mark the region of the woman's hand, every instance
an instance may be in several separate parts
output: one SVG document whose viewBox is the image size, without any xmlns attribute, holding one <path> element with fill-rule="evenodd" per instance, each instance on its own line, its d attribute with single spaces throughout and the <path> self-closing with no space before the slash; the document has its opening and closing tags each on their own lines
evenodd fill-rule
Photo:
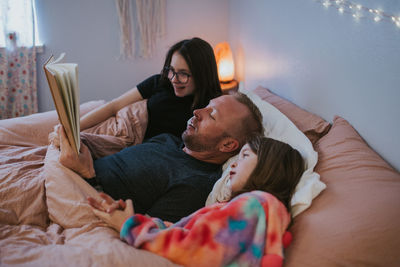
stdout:
<svg viewBox="0 0 400 267">
<path fill-rule="evenodd" d="M 132 200 L 128 199 L 126 202 L 126 207 L 122 210 L 115 210 L 110 213 L 108 213 L 97 208 L 92 206 L 92 210 L 97 217 L 98 217 L 106 223 L 111 227 L 120 232 L 121 229 L 124 222 L 129 218 L 134 215 L 134 210 Z"/>
</svg>

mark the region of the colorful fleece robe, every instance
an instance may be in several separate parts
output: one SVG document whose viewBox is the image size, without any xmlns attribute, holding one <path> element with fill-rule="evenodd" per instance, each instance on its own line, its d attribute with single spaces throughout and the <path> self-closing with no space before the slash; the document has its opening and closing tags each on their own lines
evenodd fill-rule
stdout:
<svg viewBox="0 0 400 267">
<path fill-rule="evenodd" d="M 283 266 L 283 248 L 288 246 L 291 240 L 291 235 L 286 229 L 290 221 L 290 216 L 285 207 L 279 200 L 269 193 L 258 191 L 252 191 L 238 196 L 227 203 L 219 203 L 203 208 L 173 224 L 138 214 L 128 219 L 122 227 L 120 235 L 126 242 L 135 247 L 147 250 L 167 258 L 176 263 L 186 266 L 276 266 Z"/>
</svg>

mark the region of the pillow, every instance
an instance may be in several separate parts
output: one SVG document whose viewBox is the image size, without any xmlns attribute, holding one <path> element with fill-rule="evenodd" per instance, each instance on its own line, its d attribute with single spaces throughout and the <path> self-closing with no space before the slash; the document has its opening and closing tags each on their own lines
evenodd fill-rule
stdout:
<svg viewBox="0 0 400 267">
<path fill-rule="evenodd" d="M 138 144 L 142 142 L 146 131 L 148 122 L 147 99 L 145 99 L 126 106 L 117 112 L 115 116 L 113 116 L 102 122 L 92 127 L 81 132 L 81 139 L 88 147 L 95 159 L 115 153 L 128 146 Z"/>
<path fill-rule="evenodd" d="M 0 130 L 3 135 L 0 140 L 0 144 L 20 146 L 44 146 L 48 144 L 48 134 L 53 131 L 54 126 L 59 123 L 56 110 L 51 111 L 43 112 L 21 117 L 0 120 Z M 101 100 L 86 102 L 80 105 L 80 114 L 83 115 L 96 108 L 105 102 Z"/>
<path fill-rule="evenodd" d="M 306 169 L 302 176 L 293 196 L 291 202 L 293 216 L 297 215 L 311 205 L 312 200 L 326 187 L 320 180 L 318 174 L 313 171 L 318 159 L 318 155 L 314 150 L 310 140 L 282 113 L 276 108 L 267 102 L 262 100 L 259 96 L 252 92 L 240 89 L 240 91 L 248 96 L 257 106 L 260 110 L 263 116 L 263 124 L 265 131 L 265 136 L 287 143 L 300 152 L 305 161 Z M 224 166 L 224 171 L 221 178 L 215 184 L 206 202 L 206 206 L 215 202 L 227 200 L 230 195 L 229 185 L 228 187 L 229 179 L 230 165 L 236 158 L 231 158 Z"/>
<path fill-rule="evenodd" d="M 113 116 L 104 121 L 97 124 L 83 131 L 85 133 L 95 134 L 102 135 L 106 135 L 123 138 L 129 140 L 128 142 L 135 142 L 135 138 L 139 140 L 139 139 L 143 139 L 147 126 L 148 120 L 147 103 L 147 99 L 135 102 L 122 108 Z"/>
<path fill-rule="evenodd" d="M 295 218 L 291 231 L 293 235 L 293 241 L 287 252 L 287 256 L 285 266 L 364 266 L 394 266 L 400 262 L 400 256 L 398 252 L 400 245 L 400 210 L 398 206 L 400 202 L 400 174 L 391 167 L 375 152 L 368 146 L 348 122 L 343 118 L 336 116 L 333 121 L 333 125 L 330 131 L 316 143 L 316 150 L 319 154 L 319 162 L 316 167 L 316 171 L 320 173 L 322 181 L 327 184 L 327 189 L 318 197 L 307 211 Z"/>
<path fill-rule="evenodd" d="M 269 89 L 259 86 L 253 91 L 258 95 L 264 100 L 268 102 L 274 106 L 289 118 L 298 128 L 301 131 L 307 136 L 313 144 L 320 138 L 328 132 L 331 126 L 330 124 L 319 116 L 309 112 L 299 107 L 293 103 L 273 93 Z"/>
</svg>

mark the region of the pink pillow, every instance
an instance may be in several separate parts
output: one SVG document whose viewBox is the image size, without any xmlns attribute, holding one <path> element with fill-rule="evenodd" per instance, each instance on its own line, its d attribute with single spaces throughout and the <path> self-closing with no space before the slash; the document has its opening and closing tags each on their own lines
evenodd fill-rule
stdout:
<svg viewBox="0 0 400 267">
<path fill-rule="evenodd" d="M 343 118 L 336 116 L 329 132 L 317 142 L 315 148 L 319 155 L 319 162 L 316 166 L 316 170 L 327 187 L 314 201 L 310 208 L 295 218 L 292 229 L 293 241 L 287 251 L 286 266 L 391 266 L 400 263 L 400 207 L 400 174 L 391 167 L 375 152 L 368 146 L 349 123 Z"/>
<path fill-rule="evenodd" d="M 320 117 L 303 109 L 299 107 L 293 103 L 273 93 L 269 89 L 259 86 L 253 91 L 258 95 L 264 100 L 276 107 L 278 109 L 290 119 L 310 140 L 314 145 L 315 142 L 329 131 L 331 125 L 326 121 Z"/>
<path fill-rule="evenodd" d="M 46 112 L 38 113 L 22 117 L 0 120 L 0 130 L 2 133 L 0 144 L 19 146 L 44 146 L 48 144 L 48 134 L 53 131 L 54 126 L 59 123 L 56 110 Z M 105 101 L 99 100 L 97 101 L 91 101 L 80 105 L 80 114 L 83 115 L 103 104 Z"/>
</svg>

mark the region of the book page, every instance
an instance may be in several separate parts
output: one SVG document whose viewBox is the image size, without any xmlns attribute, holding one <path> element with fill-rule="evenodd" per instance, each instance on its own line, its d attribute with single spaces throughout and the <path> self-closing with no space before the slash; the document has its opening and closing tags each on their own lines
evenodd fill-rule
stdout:
<svg viewBox="0 0 400 267">
<path fill-rule="evenodd" d="M 65 53 L 61 53 L 59 57 L 56 59 L 53 57 L 52 56 L 52 61 L 47 64 L 49 64 L 62 63 L 64 59 L 65 55 Z"/>
<path fill-rule="evenodd" d="M 73 131 L 74 133 L 78 133 L 80 132 L 80 128 L 79 105 L 79 92 L 77 64 L 73 64 L 69 63 L 70 64 L 62 64 L 62 67 L 65 68 L 66 72 L 64 73 L 64 77 L 67 82 L 67 85 L 69 89 L 68 91 L 70 106 L 71 110 L 70 111 L 72 115 L 71 118 L 71 123 L 73 127 Z M 80 143 L 79 137 L 80 136 L 75 134 L 73 138 L 77 141 L 76 142 Z"/>
<path fill-rule="evenodd" d="M 69 72 L 70 77 L 72 86 L 72 94 L 74 102 L 75 112 L 76 116 L 75 121 L 76 119 L 76 124 L 77 130 L 76 128 L 76 133 L 80 133 L 80 118 L 79 114 L 80 96 L 80 92 L 78 80 L 78 65 L 74 63 L 71 67 L 73 68 L 73 72 Z M 78 143 L 80 144 L 80 138 L 78 134 L 76 137 Z"/>
<path fill-rule="evenodd" d="M 68 103 L 68 113 L 71 115 L 69 119 L 72 127 L 72 131 L 75 132 L 76 132 L 75 121 L 75 111 L 73 107 L 74 103 L 73 98 L 72 100 L 72 95 L 71 88 L 72 90 L 71 84 L 68 73 L 68 70 L 66 69 L 62 66 L 59 67 L 63 68 L 62 75 L 63 81 L 64 79 L 66 88 L 64 89 L 63 89 L 65 93 L 65 98 L 66 96 L 65 102 Z"/>
<path fill-rule="evenodd" d="M 77 64 L 69 63 L 61 63 L 64 56 L 64 52 L 60 57 L 55 60 L 53 56 L 52 56 L 44 67 L 45 71 L 53 97 L 59 117 L 60 121 L 64 126 L 69 140 L 75 151 L 79 154 L 80 144 L 80 127 L 79 104 L 79 93 Z"/>
<path fill-rule="evenodd" d="M 70 124 L 73 126 L 73 121 L 71 118 L 72 114 L 71 113 L 72 108 L 71 107 L 70 93 L 67 85 L 67 81 L 65 78 L 65 71 L 62 67 L 58 66 L 51 66 L 54 71 L 56 78 L 59 87 L 63 102 L 65 106 Z"/>
</svg>

